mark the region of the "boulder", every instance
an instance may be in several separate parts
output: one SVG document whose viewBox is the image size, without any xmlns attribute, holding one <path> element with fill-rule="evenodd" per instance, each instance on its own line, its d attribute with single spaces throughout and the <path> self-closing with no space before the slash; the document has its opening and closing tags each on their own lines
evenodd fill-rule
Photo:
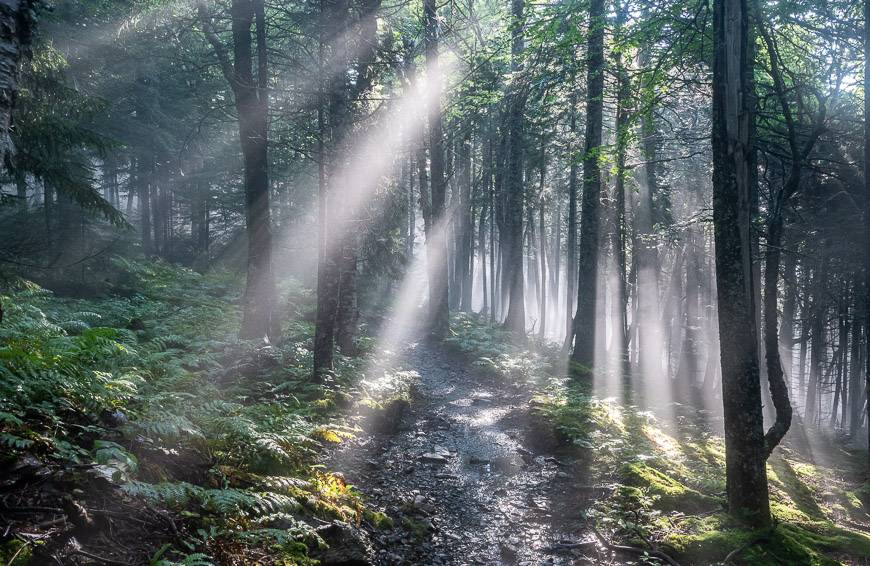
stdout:
<svg viewBox="0 0 870 566">
<path fill-rule="evenodd" d="M 370 566 L 374 564 L 374 552 L 366 532 L 347 523 L 336 520 L 331 523 L 320 527 L 316 531 L 326 544 L 326 548 L 315 549 L 312 553 L 312 557 L 320 561 L 321 566 Z"/>
</svg>

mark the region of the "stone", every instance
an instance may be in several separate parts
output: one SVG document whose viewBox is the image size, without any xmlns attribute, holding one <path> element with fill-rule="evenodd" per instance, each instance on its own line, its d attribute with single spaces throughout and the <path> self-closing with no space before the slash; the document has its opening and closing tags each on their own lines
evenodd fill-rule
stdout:
<svg viewBox="0 0 870 566">
<path fill-rule="evenodd" d="M 327 548 L 323 549 L 317 548 L 312 551 L 312 557 L 316 558 L 322 566 L 373 566 L 375 554 L 366 532 L 347 523 L 336 520 L 319 528 L 315 532 L 326 542 Z"/>
<path fill-rule="evenodd" d="M 429 452 L 422 454 L 421 459 L 423 461 L 432 463 L 443 464 L 447 463 L 448 459 L 447 457 L 441 454 L 433 452 Z"/>
</svg>

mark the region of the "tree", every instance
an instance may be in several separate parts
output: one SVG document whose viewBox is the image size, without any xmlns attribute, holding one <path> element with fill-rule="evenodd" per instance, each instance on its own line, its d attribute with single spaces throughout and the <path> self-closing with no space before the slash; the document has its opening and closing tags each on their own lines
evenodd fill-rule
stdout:
<svg viewBox="0 0 870 566">
<path fill-rule="evenodd" d="M 750 32 L 746 0 L 716 0 L 714 7 L 713 123 L 712 137 L 713 155 L 713 212 L 718 303 L 726 457 L 726 485 L 729 511 L 753 527 L 767 527 L 771 520 L 769 506 L 757 343 L 755 288 L 752 270 L 750 200 L 753 189 L 750 185 L 753 144 L 751 136 L 754 99 L 750 86 L 748 53 Z"/>
<path fill-rule="evenodd" d="M 504 326 L 516 336 L 525 335 L 525 303 L 523 275 L 523 233 L 524 187 L 523 179 L 524 163 L 524 115 L 526 95 L 520 76 L 522 56 L 524 49 L 523 26 L 524 0 L 512 0 L 511 62 L 512 80 L 507 97 L 507 155 L 505 189 L 505 232 L 500 234 L 503 240 L 505 252 L 503 256 L 503 280 L 507 287 L 509 304 Z"/>
<path fill-rule="evenodd" d="M 791 426 L 792 410 L 779 351 L 780 345 L 778 326 L 778 306 L 780 267 L 784 221 L 784 209 L 800 187 L 804 164 L 824 130 L 827 111 L 826 99 L 818 95 L 818 109 L 813 117 L 809 132 L 803 144 L 799 143 L 798 126 L 787 98 L 787 88 L 781 67 L 781 58 L 772 35 L 767 30 L 764 23 L 760 22 L 758 28 L 765 45 L 770 64 L 769 68 L 774 88 L 786 126 L 787 139 L 791 164 L 787 175 L 779 190 L 773 191 L 768 206 L 764 283 L 764 341 L 766 365 L 771 397 L 776 411 L 776 420 L 765 435 L 765 443 L 768 456 L 779 443 Z M 803 109 L 809 105 L 799 104 Z"/>
<path fill-rule="evenodd" d="M 244 167 L 246 227 L 248 257 L 243 319 L 240 335 L 243 339 L 257 339 L 276 336 L 278 331 L 274 310 L 276 290 L 272 266 L 272 241 L 269 196 L 268 161 L 268 69 L 264 4 L 264 0 L 233 0 L 231 7 L 233 59 L 231 63 L 226 47 L 217 34 L 204 3 L 198 5 L 202 29 L 213 49 L 223 74 L 229 84 L 234 95 Z M 257 70 L 255 79 L 253 68 L 255 61 Z M 251 31 L 255 31 L 255 44 Z"/>
<path fill-rule="evenodd" d="M 864 183 L 864 228 L 865 252 L 864 311 L 865 341 L 870 344 L 870 177 L 868 173 L 870 161 L 870 96 L 866 95 L 870 92 L 870 48 L 870 0 L 864 0 L 864 28 L 863 32 L 864 48 L 864 159 L 865 166 Z M 865 377 L 866 383 L 865 390 L 868 399 L 867 408 L 868 424 L 870 424 L 870 351 L 865 356 Z M 870 435 L 868 435 L 868 448 L 870 448 Z"/>
<path fill-rule="evenodd" d="M 571 356 L 571 361 L 587 368 L 593 367 L 595 354 L 598 268 L 599 227 L 601 172 L 599 163 L 602 140 L 604 82 L 604 55 L 605 9 L 604 0 L 591 0 L 589 7 L 589 20 L 587 66 L 587 95 L 585 147 L 583 162 L 583 192 L 581 204 L 581 213 L 577 289 L 577 309 L 573 324 L 574 346 Z"/>
<path fill-rule="evenodd" d="M 33 25 L 33 11 L 36 4 L 35 0 L 5 0 L 0 3 L 0 158 L 4 166 L 8 164 L 9 156 L 14 151 L 11 137 L 12 119 L 12 112 L 19 87 L 19 69 L 21 61 L 28 55 Z"/>
<path fill-rule="evenodd" d="M 577 263 L 576 250 L 577 228 L 577 178 L 578 168 L 577 160 L 574 155 L 574 151 L 569 151 L 569 174 L 567 187 L 568 195 L 567 229 L 566 244 L 566 319 L 567 324 L 565 346 L 566 350 L 573 344 L 573 320 L 574 304 L 576 297 L 576 285 Z M 569 102 L 570 106 L 569 115 L 570 138 L 573 143 L 576 131 L 577 103 L 576 86 L 571 92 Z"/>
<path fill-rule="evenodd" d="M 424 49 L 426 65 L 426 78 L 432 100 L 428 118 L 428 137 L 430 170 L 429 179 L 430 217 L 429 230 L 426 235 L 426 241 L 429 293 L 429 330 L 432 337 L 444 338 L 449 330 L 448 276 L 448 260 L 446 249 L 446 230 L 443 224 L 446 190 L 446 182 L 445 178 L 441 102 L 441 78 L 440 73 L 437 10 L 435 0 L 424 0 Z"/>
</svg>

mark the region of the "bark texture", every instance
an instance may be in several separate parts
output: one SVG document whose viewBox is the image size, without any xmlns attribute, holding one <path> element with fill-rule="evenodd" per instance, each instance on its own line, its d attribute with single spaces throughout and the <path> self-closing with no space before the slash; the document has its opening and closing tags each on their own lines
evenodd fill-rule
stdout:
<svg viewBox="0 0 870 566">
<path fill-rule="evenodd" d="M 0 0 L 0 150 L 3 165 L 8 165 L 14 151 L 12 137 L 12 113 L 19 87 L 19 71 L 21 61 L 28 56 L 34 22 L 34 11 L 35 2 L 31 0 Z"/>
<path fill-rule="evenodd" d="M 729 512 L 753 527 L 768 527 L 771 522 L 765 462 L 766 458 L 762 413 L 757 338 L 755 292 L 751 253 L 750 217 L 751 181 L 750 166 L 754 149 L 751 137 L 754 100 L 748 75 L 749 29 L 746 0 L 716 0 L 714 7 L 713 127 L 712 137 L 713 149 L 714 231 L 716 246 L 716 263 L 726 456 L 726 484 Z"/>
</svg>

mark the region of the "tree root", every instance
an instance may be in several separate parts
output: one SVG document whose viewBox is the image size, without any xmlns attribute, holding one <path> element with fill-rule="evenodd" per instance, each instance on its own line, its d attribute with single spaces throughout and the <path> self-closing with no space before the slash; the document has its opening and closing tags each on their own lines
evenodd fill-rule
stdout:
<svg viewBox="0 0 870 566">
<path fill-rule="evenodd" d="M 767 531 L 748 541 L 732 551 L 726 556 L 722 562 L 723 565 L 727 565 L 731 561 L 739 556 L 743 552 L 749 548 L 759 543 L 768 541 L 771 535 L 774 531 L 776 527 L 775 526 Z"/>
<path fill-rule="evenodd" d="M 612 551 L 642 555 L 647 554 L 665 561 L 672 566 L 680 566 L 682 565 L 666 553 L 652 545 L 644 539 L 652 547 L 648 549 L 634 546 L 614 544 L 607 540 L 594 525 L 590 525 L 592 530 L 600 542 L 608 549 Z"/>
</svg>

